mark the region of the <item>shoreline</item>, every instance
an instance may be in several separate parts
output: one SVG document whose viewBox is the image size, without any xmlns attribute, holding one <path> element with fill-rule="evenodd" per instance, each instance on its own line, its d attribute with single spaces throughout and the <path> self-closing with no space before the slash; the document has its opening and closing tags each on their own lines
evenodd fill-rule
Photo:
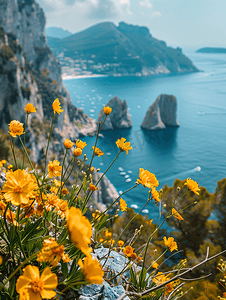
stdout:
<svg viewBox="0 0 226 300">
<path fill-rule="evenodd" d="M 78 79 L 85 78 L 97 78 L 104 77 L 108 77 L 108 75 L 93 74 L 91 75 L 64 75 L 64 74 L 61 76 L 62 80 Z"/>
</svg>

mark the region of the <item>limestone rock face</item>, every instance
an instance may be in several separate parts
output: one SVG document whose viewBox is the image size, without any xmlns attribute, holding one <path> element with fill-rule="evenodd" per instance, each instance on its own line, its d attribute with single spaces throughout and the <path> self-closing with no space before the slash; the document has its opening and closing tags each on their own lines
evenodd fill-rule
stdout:
<svg viewBox="0 0 226 300">
<path fill-rule="evenodd" d="M 29 115 L 29 120 L 26 137 L 26 146 L 32 150 L 31 159 L 35 162 L 39 162 L 43 157 L 45 150 L 48 134 L 53 113 L 52 108 L 52 102 L 59 97 L 64 112 L 59 115 L 55 115 L 53 138 L 50 144 L 50 156 L 55 153 L 57 155 L 64 150 L 63 142 L 67 137 L 74 141 L 81 135 L 93 135 L 96 129 L 96 123 L 79 109 L 75 107 L 72 103 L 69 93 L 63 85 L 61 77 L 61 68 L 60 64 L 48 47 L 44 30 L 45 24 L 45 16 L 43 11 L 35 0 L 0 0 L 0 84 L 1 88 L 0 93 L 0 127 L 4 132 L 8 132 L 8 125 L 12 119 L 25 123 L 26 115 L 24 109 L 27 103 L 32 103 L 36 108 L 37 113 Z"/>
<path fill-rule="evenodd" d="M 111 113 L 107 118 L 103 127 L 102 126 L 102 130 L 112 130 L 118 128 L 124 129 L 127 128 L 131 128 L 132 126 L 131 118 L 130 117 L 126 100 L 122 101 L 116 96 L 109 101 L 106 105 L 112 108 L 112 112 Z M 103 109 L 100 112 L 98 117 L 98 121 L 103 121 L 105 117 L 105 115 Z"/>
<path fill-rule="evenodd" d="M 149 130 L 165 129 L 168 126 L 174 126 L 178 127 L 180 125 L 179 124 L 177 120 L 177 102 L 176 97 L 172 96 L 174 95 L 161 94 L 152 105 L 148 109 L 141 125 L 142 128 Z"/>
</svg>

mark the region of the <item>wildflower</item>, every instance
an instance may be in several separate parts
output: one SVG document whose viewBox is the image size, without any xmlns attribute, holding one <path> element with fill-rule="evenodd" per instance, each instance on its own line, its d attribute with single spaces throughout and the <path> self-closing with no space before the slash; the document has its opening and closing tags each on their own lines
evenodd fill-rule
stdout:
<svg viewBox="0 0 226 300">
<path fill-rule="evenodd" d="M 3 215 L 6 207 L 6 204 L 2 201 L 0 201 L 0 215 Z"/>
<path fill-rule="evenodd" d="M 6 219 L 7 219 L 9 223 L 11 223 L 15 226 L 19 226 L 19 225 L 15 218 L 15 213 L 9 210 L 7 210 L 6 215 Z"/>
<path fill-rule="evenodd" d="M 152 279 L 154 283 L 155 281 L 156 285 L 159 285 L 167 281 L 168 279 L 169 281 L 169 276 L 167 275 L 166 277 L 162 272 L 158 272 L 156 276 Z M 166 285 L 165 295 L 173 291 L 173 284 L 172 282 Z"/>
<path fill-rule="evenodd" d="M 2 264 L 3 260 L 2 256 L 0 254 L 0 266 Z"/>
<path fill-rule="evenodd" d="M 35 214 L 34 205 L 26 204 L 22 204 L 21 206 L 24 210 L 25 218 L 29 218 L 31 216 Z"/>
<path fill-rule="evenodd" d="M 58 280 L 56 274 L 52 273 L 50 268 L 46 267 L 40 277 L 39 271 L 38 267 L 29 265 L 23 269 L 23 275 L 21 275 L 18 279 L 16 283 L 16 290 L 20 295 L 20 299 L 24 294 L 29 296 L 23 299 L 34 299 L 38 300 L 43 299 L 52 299 L 56 294 L 55 290 L 58 284 Z"/>
<path fill-rule="evenodd" d="M 60 176 L 61 174 L 61 172 L 60 172 L 62 168 L 59 164 L 60 164 L 60 162 L 56 160 L 52 161 L 49 161 L 48 167 L 49 177 L 52 178 L 54 176 Z"/>
<path fill-rule="evenodd" d="M 112 112 L 112 108 L 111 108 L 108 106 L 107 106 L 103 108 L 103 110 L 106 116 L 110 114 Z"/>
<path fill-rule="evenodd" d="M 58 98 L 56 98 L 52 104 L 52 107 L 55 115 L 55 113 L 61 114 L 59 113 L 63 112 L 63 110 L 60 105 L 61 105 Z"/>
<path fill-rule="evenodd" d="M 124 241 L 120 240 L 118 242 L 119 247 L 122 247 L 124 245 Z"/>
<path fill-rule="evenodd" d="M 7 162 L 5 160 L 1 160 L 0 163 L 0 170 L 1 172 L 1 167 L 3 167 L 3 165 Z"/>
<path fill-rule="evenodd" d="M 36 108 L 32 105 L 34 104 L 28 103 L 24 109 L 27 114 L 29 114 L 33 112 L 36 112 Z"/>
<path fill-rule="evenodd" d="M 109 229 L 106 229 L 105 234 L 106 237 L 111 237 L 112 235 L 112 233 L 107 230 Z"/>
<path fill-rule="evenodd" d="M 76 244 L 76 247 L 80 249 L 86 256 L 90 256 L 91 248 L 87 245 L 91 243 L 92 229 L 92 227 L 88 219 L 84 216 L 82 214 L 81 210 L 77 208 L 73 207 L 71 207 L 67 212 L 66 216 L 67 220 L 67 224 L 68 230 L 70 234 L 72 242 Z"/>
<path fill-rule="evenodd" d="M 70 261 L 70 259 L 67 254 L 64 253 L 64 245 L 61 245 L 61 246 L 57 243 L 55 239 L 50 237 L 50 238 L 43 241 L 43 246 L 42 250 L 38 253 L 37 257 L 37 261 L 42 262 L 50 262 L 53 267 L 55 267 L 61 259 L 62 259 L 64 263 Z"/>
<path fill-rule="evenodd" d="M 89 282 L 91 284 L 102 284 L 103 282 L 103 277 L 104 273 L 98 261 L 90 256 L 84 259 L 84 264 L 81 259 L 78 261 L 78 265 L 80 266 L 85 277 Z"/>
<path fill-rule="evenodd" d="M 91 182 L 89 186 L 89 191 L 95 191 L 100 189 L 95 186 L 95 184 L 94 186 Z"/>
<path fill-rule="evenodd" d="M 149 219 L 151 220 L 147 221 L 148 224 L 152 224 L 153 220 L 154 219 Z"/>
<path fill-rule="evenodd" d="M 69 194 L 69 190 L 68 192 L 67 188 L 63 188 L 61 192 L 62 192 L 62 195 L 66 195 Z"/>
<path fill-rule="evenodd" d="M 66 218 L 66 213 L 68 209 L 68 202 L 64 200 L 59 199 L 59 201 L 57 205 L 57 212 L 61 217 L 62 218 Z"/>
<path fill-rule="evenodd" d="M 8 171 L 12 171 L 13 167 L 13 165 L 11 163 L 7 168 Z"/>
<path fill-rule="evenodd" d="M 136 260 L 137 258 L 137 254 L 133 252 L 130 257 L 131 257 L 132 260 Z"/>
<path fill-rule="evenodd" d="M 175 242 L 173 237 L 169 237 L 167 241 L 167 239 L 168 238 L 164 237 L 164 242 L 166 247 L 169 248 L 169 249 L 171 252 L 175 250 L 178 250 L 177 243 Z"/>
<path fill-rule="evenodd" d="M 66 149 L 70 149 L 74 144 L 71 140 L 67 138 L 64 142 L 64 145 Z"/>
<path fill-rule="evenodd" d="M 94 153 L 95 155 L 99 157 L 100 156 L 104 155 L 104 153 L 98 148 L 93 146 L 92 149 L 93 147 Z"/>
<path fill-rule="evenodd" d="M 81 155 L 82 153 L 82 149 L 80 148 L 75 148 L 73 152 L 74 156 L 77 157 Z"/>
<path fill-rule="evenodd" d="M 85 145 L 86 146 L 88 145 L 84 142 L 78 139 L 76 142 L 76 147 L 82 149 L 84 149 Z"/>
<path fill-rule="evenodd" d="M 175 210 L 177 209 L 172 208 L 172 215 L 176 218 L 180 220 L 184 220 L 182 216 Z"/>
<path fill-rule="evenodd" d="M 7 180 L 3 187 L 4 196 L 6 201 L 11 202 L 12 204 L 17 206 L 23 203 L 28 205 L 29 199 L 30 195 L 31 196 L 34 189 L 34 185 L 30 179 L 30 177 L 28 173 L 24 170 L 19 169 L 13 172 L 7 172 L 6 175 Z"/>
<path fill-rule="evenodd" d="M 101 214 L 99 210 L 95 210 L 95 211 L 92 215 L 93 218 L 97 220 L 99 219 L 100 215 Z"/>
<path fill-rule="evenodd" d="M 159 265 L 157 262 L 153 261 L 152 265 L 152 269 L 153 268 L 157 269 Z"/>
<path fill-rule="evenodd" d="M 123 251 L 123 252 L 126 256 L 131 257 L 131 256 L 133 252 L 134 248 L 133 248 L 130 246 L 126 246 Z"/>
<path fill-rule="evenodd" d="M 47 197 L 48 200 L 46 202 L 46 209 L 47 211 L 51 211 L 55 208 L 58 209 L 58 204 L 60 200 L 58 196 L 54 194 L 48 194 Z"/>
<path fill-rule="evenodd" d="M 130 142 L 126 142 L 126 139 L 124 138 L 120 138 L 122 139 L 118 139 L 116 143 L 117 146 L 122 152 L 126 151 L 126 154 L 128 154 L 128 150 L 134 149 L 130 146 Z"/>
<path fill-rule="evenodd" d="M 114 239 L 111 239 L 108 241 L 111 245 L 112 247 L 114 245 L 115 241 Z"/>
<path fill-rule="evenodd" d="M 154 174 L 149 172 L 150 171 L 145 170 L 142 168 L 140 168 L 139 171 L 139 179 L 137 179 L 137 182 L 142 184 L 145 187 L 151 188 L 153 187 L 157 187 L 159 185 L 159 181 L 157 180 L 155 175 Z"/>
<path fill-rule="evenodd" d="M 136 261 L 137 264 L 141 261 L 143 257 L 139 256 L 138 257 Z"/>
<path fill-rule="evenodd" d="M 120 202 L 120 207 L 121 211 L 126 211 L 127 209 L 127 205 L 125 201 L 125 199 L 124 201 L 121 197 Z"/>
<path fill-rule="evenodd" d="M 199 195 L 198 191 L 200 191 L 200 188 L 198 187 L 198 183 L 194 181 L 189 178 L 187 178 L 186 181 L 185 185 L 187 185 L 189 189 L 195 193 L 195 194 Z"/>
<path fill-rule="evenodd" d="M 154 199 L 156 203 L 159 202 L 160 202 L 159 195 L 158 191 L 154 188 L 156 187 L 151 187 L 152 194 L 152 198 Z"/>
<path fill-rule="evenodd" d="M 15 138 L 17 135 L 19 136 L 23 134 L 24 132 L 23 123 L 19 123 L 21 122 L 14 120 L 10 122 L 9 127 L 9 134 L 13 137 Z"/>
</svg>

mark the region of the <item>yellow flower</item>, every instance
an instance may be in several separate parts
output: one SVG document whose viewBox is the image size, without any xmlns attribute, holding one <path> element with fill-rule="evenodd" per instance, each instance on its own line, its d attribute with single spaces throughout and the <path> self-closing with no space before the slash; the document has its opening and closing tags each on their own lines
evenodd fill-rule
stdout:
<svg viewBox="0 0 226 300">
<path fill-rule="evenodd" d="M 55 290 L 58 284 L 58 280 L 56 274 L 52 273 L 50 268 L 46 267 L 40 277 L 39 271 L 38 267 L 29 265 L 23 269 L 23 275 L 21 275 L 18 279 L 16 283 L 16 291 L 20 294 L 20 298 L 25 295 L 28 295 L 28 297 L 23 299 L 31 299 L 35 300 L 48 299 L 52 299 L 56 294 Z"/>
<path fill-rule="evenodd" d="M 153 261 L 152 265 L 152 269 L 153 268 L 157 269 L 159 265 L 157 262 Z"/>
<path fill-rule="evenodd" d="M 98 148 L 93 146 L 92 149 L 93 147 L 94 153 L 95 155 L 99 157 L 100 156 L 104 155 L 104 153 Z"/>
<path fill-rule="evenodd" d="M 123 252 L 126 256 L 131 257 L 131 256 L 133 252 L 134 248 L 133 248 L 130 246 L 126 246 L 123 251 Z"/>
<path fill-rule="evenodd" d="M 76 147 L 82 149 L 84 149 L 85 145 L 86 146 L 88 145 L 84 142 L 78 139 L 76 142 Z"/>
<path fill-rule="evenodd" d="M 82 153 L 82 149 L 80 148 L 75 148 L 73 151 L 74 156 L 77 157 L 81 155 Z"/>
<path fill-rule="evenodd" d="M 67 138 L 64 142 L 64 145 L 66 149 L 70 149 L 74 144 L 71 140 Z"/>
<path fill-rule="evenodd" d="M 165 276 L 166 275 L 161 272 L 158 272 L 156 276 L 152 279 L 154 283 L 155 281 L 156 285 L 159 285 L 167 281 L 168 279 L 169 281 L 169 275 Z M 168 293 L 173 291 L 173 283 L 171 282 L 172 283 L 168 283 L 166 286 L 165 295 L 168 294 Z"/>
<path fill-rule="evenodd" d="M 3 260 L 2 256 L 0 254 L 0 266 L 2 264 Z"/>
<path fill-rule="evenodd" d="M 130 257 L 131 257 L 132 260 L 136 260 L 137 258 L 137 254 L 133 252 Z"/>
<path fill-rule="evenodd" d="M 127 205 L 125 201 L 126 200 L 120 199 L 120 207 L 121 211 L 126 211 L 127 209 Z"/>
<path fill-rule="evenodd" d="M 60 200 L 58 196 L 54 194 L 49 194 L 47 195 L 48 201 L 47 199 L 45 206 L 46 204 L 46 210 L 48 211 L 52 211 L 54 209 L 58 209 L 58 204 Z"/>
<path fill-rule="evenodd" d="M 200 191 L 200 188 L 198 187 L 198 183 L 194 181 L 189 178 L 187 178 L 186 181 L 185 185 L 187 185 L 189 189 L 195 193 L 195 194 L 199 195 L 198 191 Z"/>
<path fill-rule="evenodd" d="M 99 210 L 95 210 L 95 211 L 92 215 L 93 218 L 97 220 L 99 219 L 101 212 Z"/>
<path fill-rule="evenodd" d="M 171 252 L 175 250 L 177 251 L 178 250 L 177 243 L 175 242 L 173 237 L 169 237 L 168 240 L 165 236 L 164 239 L 164 243 L 167 248 L 169 248 L 169 249 Z"/>
<path fill-rule="evenodd" d="M 175 210 L 177 209 L 172 208 L 172 215 L 176 218 L 180 220 L 184 220 L 182 216 Z"/>
<path fill-rule="evenodd" d="M 67 188 L 63 188 L 62 191 L 62 195 L 66 195 L 69 194 L 69 190 L 68 192 Z"/>
<path fill-rule="evenodd" d="M 84 259 L 84 265 L 81 259 L 78 261 L 78 265 L 80 266 L 85 277 L 89 282 L 91 284 L 102 284 L 103 282 L 103 277 L 104 273 L 98 261 L 90 256 Z"/>
<path fill-rule="evenodd" d="M 112 112 L 112 108 L 111 108 L 107 106 L 103 108 L 103 110 L 106 116 L 110 114 Z"/>
<path fill-rule="evenodd" d="M 6 200 L 7 201 L 12 203 L 12 204 L 17 206 L 23 203 L 24 204 L 28 204 L 29 202 L 29 197 L 31 196 L 35 186 L 30 179 L 30 177 L 28 173 L 24 170 L 19 169 L 13 172 L 7 172 L 6 174 L 6 178 L 7 180 L 3 187 L 4 196 Z"/>
<path fill-rule="evenodd" d="M 126 151 L 126 154 L 128 154 L 128 150 L 134 149 L 130 146 L 130 142 L 126 142 L 126 139 L 124 138 L 120 138 L 122 139 L 118 139 L 116 143 L 117 146 L 122 152 Z"/>
<path fill-rule="evenodd" d="M 2 201 L 0 201 L 0 215 L 4 216 L 3 215 L 6 207 L 6 204 Z"/>
<path fill-rule="evenodd" d="M 68 209 L 68 202 L 66 200 L 62 200 L 60 199 L 57 205 L 57 212 L 61 217 L 62 218 L 66 218 L 66 214 Z"/>
<path fill-rule="evenodd" d="M 108 231 L 108 228 L 105 232 L 105 236 L 107 237 L 111 237 L 112 235 L 112 233 Z"/>
<path fill-rule="evenodd" d="M 139 179 L 137 179 L 137 182 L 142 184 L 145 187 L 151 188 L 153 187 L 157 187 L 159 185 L 159 181 L 157 180 L 155 175 L 154 174 L 149 172 L 150 171 L 145 170 L 142 168 L 140 168 L 139 171 Z"/>
<path fill-rule="evenodd" d="M 50 262 L 53 267 L 55 267 L 62 258 L 63 262 L 69 262 L 70 260 L 67 254 L 64 253 L 64 246 L 62 245 L 60 246 L 56 241 L 54 238 L 50 238 L 43 241 L 43 246 L 42 250 L 38 253 L 37 257 L 37 261 L 42 262 Z"/>
<path fill-rule="evenodd" d="M 118 242 L 119 247 L 122 247 L 124 245 L 124 241 L 120 240 Z"/>
<path fill-rule="evenodd" d="M 95 191 L 100 189 L 95 186 L 95 184 L 94 186 L 91 182 L 89 186 L 89 191 Z"/>
<path fill-rule="evenodd" d="M 19 224 L 16 220 L 15 217 L 15 213 L 10 210 L 7 210 L 6 215 L 6 219 L 7 219 L 9 223 L 11 223 L 15 226 L 19 226 Z"/>
<path fill-rule="evenodd" d="M 152 224 L 153 220 L 154 219 L 149 219 L 151 220 L 147 221 L 148 224 Z"/>
<path fill-rule="evenodd" d="M 36 112 L 36 108 L 32 105 L 34 104 L 28 103 L 24 109 L 27 114 L 29 114 L 33 112 Z"/>
<path fill-rule="evenodd" d="M 69 231 L 71 238 L 72 242 L 76 244 L 76 247 L 80 249 L 86 256 L 90 256 L 91 248 L 87 245 L 91 243 L 92 229 L 92 227 L 88 219 L 84 216 L 82 214 L 81 210 L 77 208 L 71 206 L 70 210 L 68 210 L 66 214 L 68 231 Z"/>
<path fill-rule="evenodd" d="M 155 188 L 156 187 L 151 187 L 152 194 L 152 198 L 154 199 L 156 203 L 159 202 L 160 202 L 159 193 Z"/>
<path fill-rule="evenodd" d="M 56 98 L 52 104 L 52 107 L 54 111 L 54 115 L 56 113 L 61 114 L 59 113 L 63 112 L 63 108 L 62 110 L 61 108 L 60 104 L 61 105 L 58 98 Z"/>
<path fill-rule="evenodd" d="M 138 257 L 136 261 L 137 264 L 141 261 L 143 257 L 139 256 Z"/>
<path fill-rule="evenodd" d="M 11 136 L 15 138 L 18 135 L 19 136 L 23 134 L 24 132 L 23 124 L 18 121 L 14 120 L 10 122 L 9 127 L 9 132 Z"/>
<path fill-rule="evenodd" d="M 1 172 L 1 167 L 3 167 L 3 166 L 6 162 L 6 160 L 1 160 L 0 163 L 0 170 Z"/>
<path fill-rule="evenodd" d="M 52 178 L 54 176 L 60 176 L 61 174 L 61 172 L 60 172 L 62 168 L 59 164 L 60 164 L 60 162 L 56 160 L 52 161 L 49 161 L 48 167 L 49 177 Z"/>
</svg>

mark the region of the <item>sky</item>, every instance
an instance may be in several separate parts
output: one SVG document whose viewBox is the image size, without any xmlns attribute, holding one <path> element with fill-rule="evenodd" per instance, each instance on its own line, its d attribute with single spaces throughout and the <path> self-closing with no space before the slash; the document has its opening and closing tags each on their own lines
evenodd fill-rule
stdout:
<svg viewBox="0 0 226 300">
<path fill-rule="evenodd" d="M 91 26 L 101 22 L 111 21 L 117 25 L 122 21 L 130 24 L 148 27 L 153 37 L 166 42 L 168 46 L 187 48 L 212 47 L 226 47 L 226 0 L 36 0 L 44 10 L 46 17 L 46 27 L 60 27 L 74 33 L 81 31 Z"/>
</svg>

